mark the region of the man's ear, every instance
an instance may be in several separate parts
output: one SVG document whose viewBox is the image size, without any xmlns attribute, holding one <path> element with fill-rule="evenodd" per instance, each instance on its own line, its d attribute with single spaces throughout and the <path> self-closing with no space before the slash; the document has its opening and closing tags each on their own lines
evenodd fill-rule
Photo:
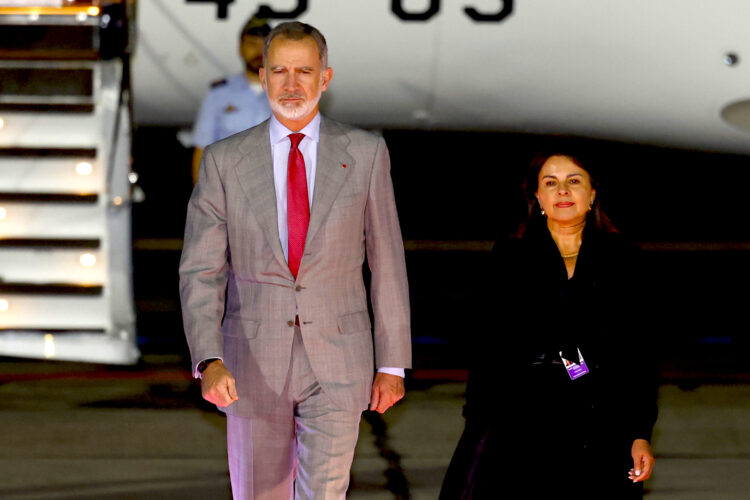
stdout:
<svg viewBox="0 0 750 500">
<path fill-rule="evenodd" d="M 268 91 L 266 82 L 265 75 L 264 67 L 261 67 L 258 74 L 263 88 L 266 92 Z"/>
<path fill-rule="evenodd" d="M 333 70 L 330 66 L 323 71 L 322 76 L 322 80 L 321 91 L 324 92 L 326 91 L 332 79 L 333 75 Z"/>
</svg>

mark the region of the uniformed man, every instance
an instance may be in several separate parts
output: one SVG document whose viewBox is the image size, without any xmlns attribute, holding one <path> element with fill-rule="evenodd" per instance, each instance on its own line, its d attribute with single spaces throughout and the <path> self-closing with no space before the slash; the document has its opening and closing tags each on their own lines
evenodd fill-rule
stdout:
<svg viewBox="0 0 750 500">
<path fill-rule="evenodd" d="M 193 135 L 194 152 L 192 166 L 192 174 L 193 184 L 197 181 L 200 162 L 204 148 L 212 143 L 254 126 L 267 119 L 271 113 L 267 98 L 262 86 L 258 73 L 263 63 L 262 55 L 264 39 L 270 31 L 270 27 L 265 20 L 253 16 L 245 25 L 241 31 L 239 51 L 245 65 L 245 71 L 213 83 L 203 101 L 194 126 Z"/>
</svg>

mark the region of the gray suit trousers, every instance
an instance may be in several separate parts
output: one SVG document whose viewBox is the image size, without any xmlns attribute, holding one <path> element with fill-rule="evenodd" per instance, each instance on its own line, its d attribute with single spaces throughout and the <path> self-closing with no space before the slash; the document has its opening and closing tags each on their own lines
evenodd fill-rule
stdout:
<svg viewBox="0 0 750 500">
<path fill-rule="evenodd" d="M 228 459 L 234 500 L 275 500 L 296 499 L 337 500 L 345 498 L 359 427 L 361 412 L 344 410 L 334 405 L 318 383 L 310 366 L 299 328 L 295 326 L 295 332 L 290 367 L 283 393 L 273 405 L 263 405 L 270 410 L 262 414 L 249 418 L 227 414 Z"/>
</svg>

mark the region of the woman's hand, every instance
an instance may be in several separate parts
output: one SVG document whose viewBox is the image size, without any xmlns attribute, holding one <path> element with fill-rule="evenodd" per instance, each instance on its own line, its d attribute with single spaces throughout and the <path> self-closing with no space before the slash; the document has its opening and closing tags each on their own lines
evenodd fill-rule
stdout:
<svg viewBox="0 0 750 500">
<path fill-rule="evenodd" d="M 631 453 L 633 460 L 634 468 L 629 471 L 629 478 L 634 482 L 643 482 L 651 476 L 655 460 L 648 441 L 644 439 L 635 439 L 631 449 Z"/>
</svg>

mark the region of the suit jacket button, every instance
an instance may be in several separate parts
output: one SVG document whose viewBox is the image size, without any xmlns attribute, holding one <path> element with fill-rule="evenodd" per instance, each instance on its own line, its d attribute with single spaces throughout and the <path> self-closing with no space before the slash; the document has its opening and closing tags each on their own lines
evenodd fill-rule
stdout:
<svg viewBox="0 0 750 500">
<path fill-rule="evenodd" d="M 298 285 L 297 285 L 295 289 L 298 292 L 302 290 L 303 288 L 302 286 Z"/>
<path fill-rule="evenodd" d="M 295 321 L 289 320 L 287 323 L 287 324 L 289 327 L 293 327 L 295 323 L 293 322 Z"/>
</svg>

